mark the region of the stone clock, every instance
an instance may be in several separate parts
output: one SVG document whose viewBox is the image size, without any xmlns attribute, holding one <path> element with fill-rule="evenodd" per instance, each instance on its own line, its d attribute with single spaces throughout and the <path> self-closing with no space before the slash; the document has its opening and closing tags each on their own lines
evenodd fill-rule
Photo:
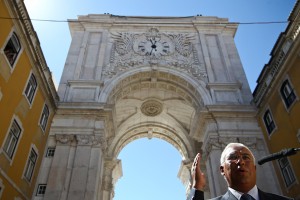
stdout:
<svg viewBox="0 0 300 200">
<path fill-rule="evenodd" d="M 133 47 L 134 51 L 140 55 L 145 56 L 158 57 L 165 56 L 169 55 L 173 53 L 175 49 L 173 44 L 171 40 L 168 36 L 159 33 L 157 29 L 153 28 L 151 29 L 150 29 L 148 33 L 144 35 L 142 35 L 135 40 L 134 43 Z"/>
</svg>

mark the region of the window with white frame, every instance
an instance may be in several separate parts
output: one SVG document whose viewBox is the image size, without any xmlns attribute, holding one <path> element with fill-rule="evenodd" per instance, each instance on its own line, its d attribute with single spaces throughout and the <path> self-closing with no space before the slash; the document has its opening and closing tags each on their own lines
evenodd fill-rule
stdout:
<svg viewBox="0 0 300 200">
<path fill-rule="evenodd" d="M 35 93 L 37 89 L 37 82 L 35 77 L 32 73 L 30 77 L 30 78 L 27 84 L 25 91 L 25 95 L 30 104 L 32 103 Z"/>
<path fill-rule="evenodd" d="M 291 186 L 294 182 L 295 184 L 296 179 L 293 171 L 289 161 L 287 157 L 284 157 L 278 160 L 281 171 L 282 174 L 285 182 L 286 186 L 287 187 Z"/>
<path fill-rule="evenodd" d="M 15 152 L 17 145 L 18 144 L 21 133 L 21 131 L 22 131 L 20 126 L 16 120 L 13 120 L 13 122 L 11 126 L 7 137 L 3 147 L 4 152 L 5 152 L 11 160 Z"/>
<path fill-rule="evenodd" d="M 275 128 L 275 123 L 271 114 L 270 110 L 267 110 L 264 115 L 263 119 L 266 127 L 269 134 L 273 133 L 272 132 Z"/>
<path fill-rule="evenodd" d="M 53 157 L 55 152 L 55 147 L 49 147 L 47 148 L 46 157 Z"/>
<path fill-rule="evenodd" d="M 24 176 L 27 180 L 27 181 L 31 181 L 32 176 L 33 174 L 37 159 L 37 154 L 33 148 L 31 148 L 30 154 L 27 162 L 25 171 Z"/>
<path fill-rule="evenodd" d="M 44 195 L 46 191 L 46 186 L 48 185 L 44 184 L 39 184 L 37 189 L 36 196 L 44 196 Z"/>
<path fill-rule="evenodd" d="M 43 109 L 40 121 L 40 125 L 44 132 L 46 129 L 46 128 L 49 116 L 49 110 L 47 105 L 45 104 Z"/>
<path fill-rule="evenodd" d="M 7 43 L 4 49 L 4 53 L 11 67 L 13 67 L 14 64 L 20 52 L 21 48 L 20 42 L 16 34 L 14 33 L 13 33 Z"/>
<path fill-rule="evenodd" d="M 293 89 L 292 88 L 289 81 L 287 80 L 285 80 L 282 85 L 280 91 L 282 97 L 286 106 L 286 108 L 289 108 L 296 99 L 296 96 Z"/>
</svg>

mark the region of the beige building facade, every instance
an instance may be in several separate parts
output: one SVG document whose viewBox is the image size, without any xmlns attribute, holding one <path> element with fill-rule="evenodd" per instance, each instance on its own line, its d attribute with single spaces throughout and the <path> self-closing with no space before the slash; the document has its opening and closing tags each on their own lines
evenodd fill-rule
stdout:
<svg viewBox="0 0 300 200">
<path fill-rule="evenodd" d="M 192 17 L 140 17 L 105 15 L 80 16 L 75 20 L 68 20 L 72 39 L 58 91 L 60 101 L 51 127 L 47 148 L 51 154 L 44 158 L 37 183 L 45 186 L 45 192 L 32 199 L 109 200 L 113 199 L 115 184 L 122 175 L 121 160 L 117 159 L 118 155 L 128 143 L 143 137 L 163 139 L 177 148 L 182 157 L 182 163 L 178 174 L 188 194 L 190 182 L 190 171 L 193 159 L 197 152 L 202 151 L 205 161 L 202 167 L 208 177 L 208 186 L 205 192 L 206 197 L 213 197 L 227 190 L 224 180 L 219 173 L 219 160 L 222 149 L 229 142 L 242 142 L 249 146 L 257 157 L 262 157 L 268 154 L 263 135 L 255 117 L 256 109 L 251 103 L 252 95 L 234 41 L 237 25 L 223 18 L 198 16 Z M 272 165 L 258 166 L 258 186 L 265 190 L 282 194 Z"/>
</svg>

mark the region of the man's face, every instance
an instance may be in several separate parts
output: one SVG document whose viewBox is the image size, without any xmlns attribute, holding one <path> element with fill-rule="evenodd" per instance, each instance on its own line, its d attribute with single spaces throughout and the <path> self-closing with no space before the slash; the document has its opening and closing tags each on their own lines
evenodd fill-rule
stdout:
<svg viewBox="0 0 300 200">
<path fill-rule="evenodd" d="M 255 186 L 256 182 L 256 167 L 252 155 L 248 149 L 244 147 L 238 146 L 234 146 L 227 149 L 225 155 L 225 161 L 220 167 L 221 174 L 224 176 L 227 181 L 229 187 L 241 192 L 247 192 Z"/>
</svg>

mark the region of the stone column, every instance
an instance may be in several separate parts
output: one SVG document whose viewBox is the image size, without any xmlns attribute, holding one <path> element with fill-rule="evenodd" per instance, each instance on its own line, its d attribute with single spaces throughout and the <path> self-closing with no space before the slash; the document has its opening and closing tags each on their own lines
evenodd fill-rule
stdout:
<svg viewBox="0 0 300 200">
<path fill-rule="evenodd" d="M 215 197 L 219 195 L 224 194 L 227 190 L 227 184 L 222 176 L 221 176 L 219 168 L 220 166 L 220 159 L 223 148 L 224 149 L 225 145 L 223 141 L 219 138 L 213 138 L 211 137 L 205 145 L 204 148 L 203 156 L 207 170 L 207 175 L 206 177 L 209 183 L 210 184 L 208 184 L 211 196 L 208 198 L 213 197 Z"/>
<path fill-rule="evenodd" d="M 179 171 L 177 177 L 178 175 L 178 177 L 181 181 L 182 183 L 185 187 L 186 191 L 186 195 L 188 195 L 190 191 L 192 183 L 191 172 L 191 167 L 193 163 L 192 161 L 182 161 L 181 164 Z"/>
<path fill-rule="evenodd" d="M 191 170 L 194 160 L 190 159 L 188 160 L 182 161 L 181 164 L 178 174 L 178 177 L 186 188 L 186 196 L 188 199 L 189 200 L 190 196 L 190 191 L 192 188 L 193 181 L 192 178 Z M 207 175 L 207 172 L 203 156 L 202 158 L 200 167 L 202 172 L 206 175 Z M 205 197 L 209 197 L 210 196 L 210 192 L 207 186 L 204 189 L 204 193 Z M 209 180 L 206 180 L 207 184 L 209 184 Z"/>
<path fill-rule="evenodd" d="M 98 200 L 98 189 L 100 186 L 102 167 L 102 161 L 103 159 L 102 154 L 106 147 L 107 146 L 105 140 L 102 135 L 97 134 L 93 135 L 56 135 L 57 144 L 55 154 L 50 169 L 46 193 L 44 197 L 45 200 L 94 200 Z"/>
<path fill-rule="evenodd" d="M 84 199 L 88 175 L 88 171 L 91 153 L 90 136 L 80 135 L 76 135 L 76 138 L 78 142 L 75 155 L 74 162 L 72 170 L 71 182 L 70 187 L 68 193 L 68 200 L 82 200 Z"/>
<path fill-rule="evenodd" d="M 192 185 L 192 181 L 191 170 L 193 162 L 194 161 L 188 160 L 184 161 L 182 161 L 181 164 L 177 177 L 178 176 L 185 188 L 186 192 L 186 197 L 189 197 L 190 192 Z"/>
<path fill-rule="evenodd" d="M 51 166 L 49 174 L 49 178 L 47 184 L 47 189 L 44 198 L 46 200 L 54 200 L 52 199 L 61 200 L 66 199 L 64 196 L 64 192 L 67 190 L 69 181 L 68 182 L 70 175 L 70 166 L 72 166 L 74 157 L 74 147 L 71 146 L 75 143 L 73 135 L 56 135 L 56 141 L 57 141 L 55 153 Z"/>
<path fill-rule="evenodd" d="M 102 196 L 102 200 L 112 200 L 114 196 L 114 188 L 115 184 L 117 181 L 122 175 L 122 173 L 121 160 L 115 160 L 111 158 L 106 158 L 108 159 L 105 159 L 104 167 L 104 171 L 102 179 L 102 188 L 101 190 L 103 195 Z"/>
<path fill-rule="evenodd" d="M 100 146 L 101 137 L 92 135 L 76 135 L 77 144 L 75 156 L 72 171 L 71 182 L 69 190 L 67 200 L 91 200 L 95 199 L 96 200 L 99 183 L 101 167 L 101 160 L 102 154 Z"/>
<path fill-rule="evenodd" d="M 98 200 L 98 196 L 101 194 L 98 194 L 98 189 L 100 186 L 101 180 L 101 176 L 103 169 L 102 170 L 103 162 L 103 154 L 107 146 L 106 141 L 103 137 L 104 136 L 96 135 L 92 137 L 92 144 L 90 160 L 89 164 L 88 177 L 87 181 L 85 197 L 84 200 Z"/>
</svg>

